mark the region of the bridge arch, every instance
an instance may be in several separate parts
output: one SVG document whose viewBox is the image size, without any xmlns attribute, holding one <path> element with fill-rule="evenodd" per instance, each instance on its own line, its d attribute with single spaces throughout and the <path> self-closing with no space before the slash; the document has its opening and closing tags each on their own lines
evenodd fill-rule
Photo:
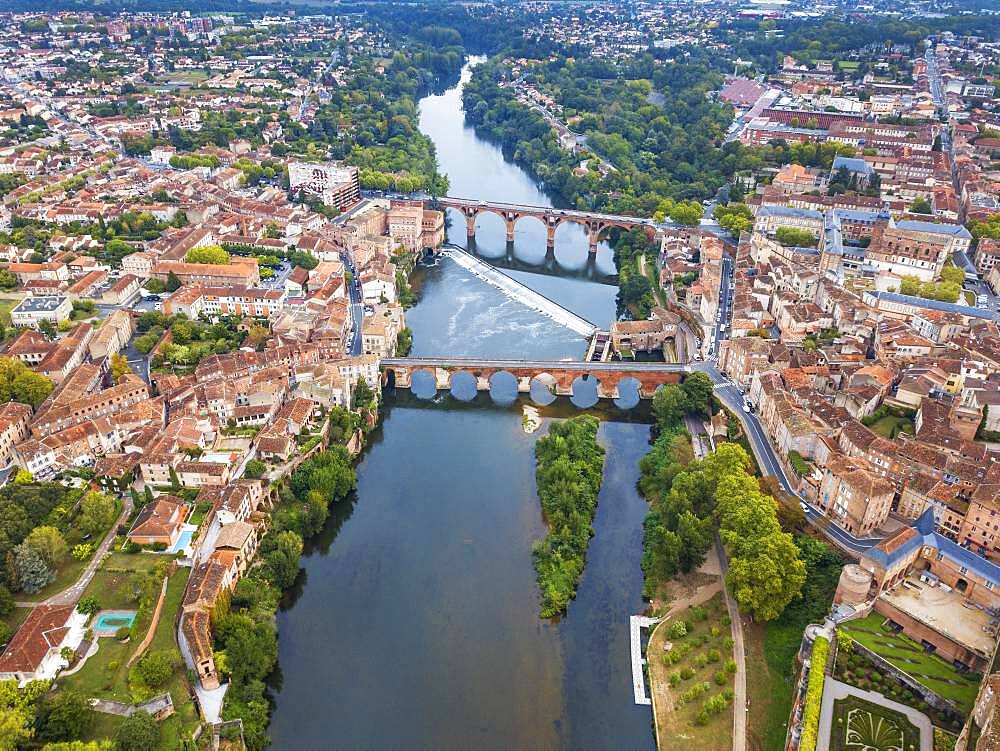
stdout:
<svg viewBox="0 0 1000 751">
<path fill-rule="evenodd" d="M 547 406 L 557 399 L 558 379 L 554 376 L 546 372 L 539 372 L 529 378 L 530 396 L 533 402 L 542 406 Z"/>
<path fill-rule="evenodd" d="M 455 370 L 450 373 L 448 382 L 450 395 L 454 398 L 460 401 L 471 401 L 475 399 L 477 392 L 477 380 L 476 376 L 473 372 L 466 370 Z"/>
<path fill-rule="evenodd" d="M 435 372 L 431 368 L 425 367 L 419 367 L 410 371 L 410 375 L 409 379 L 411 392 L 418 398 L 425 400 L 433 399 L 437 392 L 437 378 Z"/>
<path fill-rule="evenodd" d="M 597 377 L 590 373 L 583 373 L 574 378 L 571 385 L 571 402 L 579 408 L 586 409 L 596 405 L 602 396 L 601 391 L 601 383 Z"/>
<path fill-rule="evenodd" d="M 616 394 L 613 398 L 615 404 L 619 409 L 628 410 L 632 409 L 640 403 L 641 399 L 641 384 L 639 380 L 631 376 L 626 376 L 618 381 L 615 388 Z"/>
<path fill-rule="evenodd" d="M 488 377 L 489 387 L 489 392 L 492 399 L 497 405 L 508 405 L 513 403 L 517 399 L 519 391 L 518 385 L 518 380 L 514 374 L 507 370 L 496 370 Z"/>
</svg>

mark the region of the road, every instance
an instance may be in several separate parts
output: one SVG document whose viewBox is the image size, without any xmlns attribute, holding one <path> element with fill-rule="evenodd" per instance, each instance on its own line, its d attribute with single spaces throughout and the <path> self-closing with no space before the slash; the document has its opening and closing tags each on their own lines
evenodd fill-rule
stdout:
<svg viewBox="0 0 1000 751">
<path fill-rule="evenodd" d="M 350 310 L 352 322 L 351 331 L 351 342 L 349 353 L 353 356 L 358 356 L 362 354 L 362 330 L 364 314 L 363 302 L 359 279 L 352 256 L 345 250 L 340 256 L 346 269 L 350 272 L 351 278 L 348 288 L 350 303 Z"/>
</svg>

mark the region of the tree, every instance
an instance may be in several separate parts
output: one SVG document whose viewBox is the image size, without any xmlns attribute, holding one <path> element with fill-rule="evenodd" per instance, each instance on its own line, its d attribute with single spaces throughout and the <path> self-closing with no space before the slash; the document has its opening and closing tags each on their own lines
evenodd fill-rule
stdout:
<svg viewBox="0 0 1000 751">
<path fill-rule="evenodd" d="M 245 614 L 230 614 L 219 620 L 215 630 L 217 640 L 222 646 L 226 653 L 232 681 L 238 686 L 244 685 L 252 681 L 262 681 L 271 671 L 277 659 L 277 641 L 274 629 L 270 622 L 256 622 Z"/>
<path fill-rule="evenodd" d="M 352 396 L 352 403 L 356 408 L 363 409 L 369 409 L 374 407 L 376 403 L 376 398 L 374 393 L 363 378 L 359 378 L 354 388 Z"/>
<path fill-rule="evenodd" d="M 731 558 L 727 578 L 727 584 L 740 606 L 752 614 L 755 619 L 763 621 L 776 619 L 799 592 L 806 578 L 806 567 L 799 557 L 799 552 L 790 535 L 779 531 L 757 540 L 754 551 L 748 551 L 748 556 Z"/>
<path fill-rule="evenodd" d="M 0 356 L 0 402 L 6 402 L 12 399 L 36 407 L 46 399 L 54 388 L 53 382 L 47 378 L 33 372 L 20 360 Z"/>
<path fill-rule="evenodd" d="M 706 417 L 711 416 L 712 399 L 714 386 L 709 376 L 702 372 L 695 372 L 685 377 L 682 386 L 687 402 L 688 411 L 696 412 Z"/>
<path fill-rule="evenodd" d="M 680 422 L 687 409 L 687 398 L 682 388 L 675 384 L 667 384 L 655 392 L 652 404 L 652 411 L 660 430 L 665 432 L 674 429 Z"/>
<path fill-rule="evenodd" d="M 21 590 L 29 594 L 33 594 L 41 590 L 55 579 L 55 574 L 38 551 L 25 542 L 13 548 L 14 560 L 14 566 Z"/>
<path fill-rule="evenodd" d="M 64 742 L 51 742 L 46 744 L 41 751 L 115 751 L 113 744 L 110 740 L 90 741 L 84 741 L 75 740 Z"/>
<path fill-rule="evenodd" d="M 177 491 L 181 486 L 178 476 L 174 467 L 170 466 L 168 474 L 170 480 L 171 488 Z"/>
<path fill-rule="evenodd" d="M 110 368 L 113 382 L 116 384 L 120 383 L 124 376 L 131 373 L 131 369 L 125 356 L 120 353 L 113 353 L 110 362 Z"/>
<path fill-rule="evenodd" d="M 22 486 L 33 484 L 34 479 L 31 473 L 27 470 L 23 468 L 19 468 L 14 478 L 14 484 Z"/>
<path fill-rule="evenodd" d="M 686 225 L 697 225 L 700 221 L 704 213 L 703 207 L 696 201 L 682 202 L 675 203 L 669 212 L 670 217 L 675 223 Z"/>
<path fill-rule="evenodd" d="M 265 554 L 265 561 L 271 583 L 280 589 L 285 589 L 293 584 L 299 572 L 299 561 L 303 548 L 302 538 L 293 531 L 285 531 L 278 534 L 275 538 L 272 549 Z"/>
<path fill-rule="evenodd" d="M 164 282 L 157 278 L 151 278 L 142 286 L 150 293 L 158 295 L 166 291 L 166 286 Z"/>
<path fill-rule="evenodd" d="M 255 479 L 260 479 L 267 470 L 267 466 L 263 461 L 256 459 L 252 459 L 247 464 L 245 468 L 244 475 L 246 478 Z"/>
<path fill-rule="evenodd" d="M 32 738 L 34 734 L 26 711 L 18 707 L 6 707 L 0 706 L 0 751 L 15 751 Z"/>
<path fill-rule="evenodd" d="M 49 741 L 69 741 L 84 735 L 92 724 L 94 714 L 83 695 L 73 691 L 64 690 L 47 698 L 43 704 L 38 724 L 41 728 L 40 738 Z"/>
<path fill-rule="evenodd" d="M 143 657 L 135 666 L 136 673 L 145 685 L 150 688 L 158 688 L 166 684 L 172 676 L 176 665 L 176 661 L 172 653 L 166 650 L 159 650 L 150 653 Z"/>
<path fill-rule="evenodd" d="M 99 600 L 95 596 L 91 595 L 83 598 L 78 602 L 76 609 L 81 613 L 90 616 L 94 615 L 101 610 L 102 606 Z"/>
<path fill-rule="evenodd" d="M 68 550 L 66 543 L 61 533 L 57 528 L 49 526 L 39 526 L 32 530 L 25 542 L 39 553 L 49 567 L 56 568 L 65 560 Z"/>
<path fill-rule="evenodd" d="M 207 245 L 193 248 L 188 252 L 185 259 L 188 263 L 226 265 L 230 264 L 230 254 L 218 245 Z"/>
<path fill-rule="evenodd" d="M 174 271 L 170 271 L 165 285 L 165 289 L 167 292 L 171 292 L 175 291 L 181 287 L 182 283 Z"/>
<path fill-rule="evenodd" d="M 158 745 L 160 733 L 156 720 L 148 713 L 144 711 L 138 711 L 125 718 L 119 726 L 114 737 L 116 751 L 146 751 Z"/>
<path fill-rule="evenodd" d="M 0 288 L 7 289 L 14 289 L 17 285 L 17 278 L 13 273 L 6 269 L 0 269 Z"/>
<path fill-rule="evenodd" d="M 90 491 L 84 495 L 81 502 L 79 515 L 76 520 L 77 529 L 84 535 L 96 535 L 102 533 L 111 525 L 115 518 L 116 506 L 114 499 L 107 495 L 94 491 Z"/>
<path fill-rule="evenodd" d="M 930 202 L 924 196 L 918 196 L 911 205 L 910 210 L 913 213 L 928 214 L 932 214 L 933 210 Z"/>
<path fill-rule="evenodd" d="M 0 618 L 6 617 L 8 615 L 15 609 L 15 602 L 13 597 L 7 587 L 0 585 Z"/>
</svg>

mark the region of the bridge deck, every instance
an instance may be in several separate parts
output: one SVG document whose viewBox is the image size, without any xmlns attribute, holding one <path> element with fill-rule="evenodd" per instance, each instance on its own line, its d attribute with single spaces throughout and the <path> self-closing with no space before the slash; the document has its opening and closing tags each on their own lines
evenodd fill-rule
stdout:
<svg viewBox="0 0 1000 751">
<path fill-rule="evenodd" d="M 506 368 L 546 370 L 550 369 L 586 372 L 654 373 L 691 372 L 690 364 L 676 363 L 618 361 L 614 362 L 551 361 L 539 360 L 502 360 L 447 358 L 387 358 L 381 360 L 381 366 L 389 367 L 472 369 L 502 370 Z"/>
<path fill-rule="evenodd" d="M 448 196 L 437 199 L 440 204 L 447 207 L 462 208 L 495 209 L 578 218 L 624 222 L 652 226 L 659 226 L 653 219 L 648 218 L 584 211 L 572 209 L 562 209 L 551 207 L 493 201 L 480 201 L 455 197 Z"/>
</svg>

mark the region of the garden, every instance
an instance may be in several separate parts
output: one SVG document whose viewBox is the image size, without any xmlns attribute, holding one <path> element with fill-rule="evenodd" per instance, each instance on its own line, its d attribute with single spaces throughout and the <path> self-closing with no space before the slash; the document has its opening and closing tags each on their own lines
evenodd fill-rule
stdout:
<svg viewBox="0 0 1000 751">
<path fill-rule="evenodd" d="M 920 748 L 920 732 L 904 714 L 854 696 L 834 701 L 829 750 L 834 751 L 908 751 Z"/>
<path fill-rule="evenodd" d="M 960 671 L 940 657 L 926 652 L 921 645 L 904 635 L 895 633 L 883 624 L 886 618 L 873 612 L 867 618 L 847 623 L 840 627 L 841 631 L 897 668 L 904 672 L 941 697 L 955 704 L 963 714 L 970 711 L 979 687 L 980 675 Z M 894 698 L 892 691 L 910 693 L 889 679 L 881 679 L 881 675 L 869 661 L 860 655 L 850 654 L 844 667 L 845 681 L 861 688 L 871 688 Z M 899 698 L 901 702 L 918 708 L 934 718 L 934 713 L 926 708 L 917 696 L 916 701 Z"/>
<path fill-rule="evenodd" d="M 160 591 L 160 583 L 170 564 L 161 557 L 115 552 L 110 555 L 89 585 L 81 602 L 91 599 L 104 611 L 139 610 L 130 627 L 122 626 L 113 635 L 100 638 L 98 651 L 88 659 L 76 673 L 59 678 L 58 689 L 91 698 L 101 698 L 128 703 L 138 703 L 164 692 L 171 694 L 176 714 L 158 723 L 161 743 L 150 751 L 180 748 L 181 738 L 190 735 L 198 721 L 198 713 L 189 691 L 186 670 L 176 643 L 174 630 L 175 616 L 180 608 L 190 569 L 180 568 L 170 575 L 162 612 L 152 640 L 143 657 L 130 667 L 127 663 L 147 633 Z M 122 717 L 93 712 L 87 736 L 94 739 L 113 737 Z"/>
<path fill-rule="evenodd" d="M 658 698 L 657 713 L 660 737 L 670 739 L 669 746 L 673 751 L 728 749 L 732 746 L 732 715 L 733 687 L 736 664 L 732 656 L 732 643 L 730 620 L 721 594 L 716 594 L 703 605 L 691 607 L 656 629 L 647 650 L 649 669 L 657 674 L 653 685 L 666 685 L 665 702 Z"/>
</svg>

